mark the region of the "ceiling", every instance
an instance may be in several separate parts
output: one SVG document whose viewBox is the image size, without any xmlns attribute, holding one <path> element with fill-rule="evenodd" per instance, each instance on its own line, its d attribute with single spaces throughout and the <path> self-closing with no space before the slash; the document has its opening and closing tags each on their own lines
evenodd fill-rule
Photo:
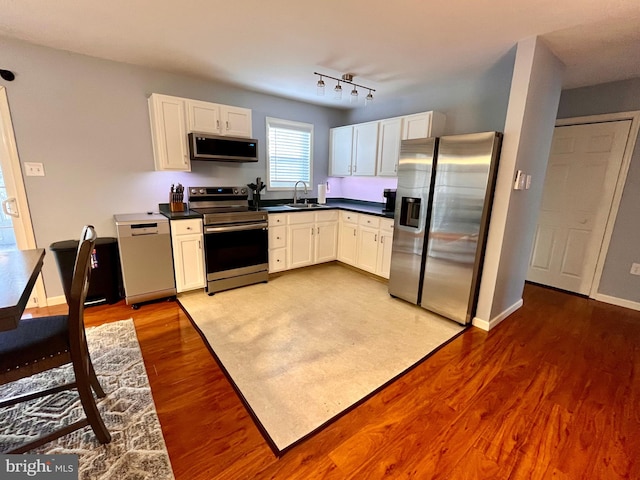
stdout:
<svg viewBox="0 0 640 480">
<path fill-rule="evenodd" d="M 443 2 L 432 0 L 353 0 L 314 2 L 299 0 L 162 0 L 82 0 L 1 0 L 0 35 L 68 51 L 234 84 L 252 90 L 342 108 L 349 108 L 348 100 L 336 101 L 330 94 L 335 82 L 327 80 L 327 96 L 316 96 L 316 71 L 336 77 L 348 72 L 355 74 L 354 82 L 373 88 L 377 99 L 385 99 L 455 77 L 473 75 L 491 68 L 520 40 L 539 34 L 567 67 L 563 88 L 590 85 L 640 76 L 640 2 L 635 0 L 476 0 Z M 0 65 L 4 69 L 11 69 L 11 65 Z"/>
</svg>

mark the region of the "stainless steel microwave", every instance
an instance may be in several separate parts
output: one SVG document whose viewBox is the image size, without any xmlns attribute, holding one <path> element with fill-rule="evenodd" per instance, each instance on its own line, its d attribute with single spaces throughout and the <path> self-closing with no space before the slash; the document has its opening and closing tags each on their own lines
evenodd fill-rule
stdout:
<svg viewBox="0 0 640 480">
<path fill-rule="evenodd" d="M 258 143 L 257 139 L 222 136 L 198 133 L 189 133 L 188 138 L 191 160 L 197 160 L 235 162 L 258 162 Z"/>
</svg>

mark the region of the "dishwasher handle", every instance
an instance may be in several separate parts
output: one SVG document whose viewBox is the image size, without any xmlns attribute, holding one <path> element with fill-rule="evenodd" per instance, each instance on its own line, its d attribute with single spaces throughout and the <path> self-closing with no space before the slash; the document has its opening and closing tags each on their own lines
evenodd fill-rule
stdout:
<svg viewBox="0 0 640 480">
<path fill-rule="evenodd" d="M 205 233 L 220 233 L 251 230 L 264 229 L 268 228 L 268 222 L 262 222 L 260 223 L 254 223 L 242 225 L 235 225 L 215 227 L 205 227 Z"/>
<path fill-rule="evenodd" d="M 145 223 L 141 224 L 134 224 L 130 225 L 131 231 L 131 236 L 148 235 L 154 235 L 159 233 L 158 224 L 156 223 Z"/>
</svg>

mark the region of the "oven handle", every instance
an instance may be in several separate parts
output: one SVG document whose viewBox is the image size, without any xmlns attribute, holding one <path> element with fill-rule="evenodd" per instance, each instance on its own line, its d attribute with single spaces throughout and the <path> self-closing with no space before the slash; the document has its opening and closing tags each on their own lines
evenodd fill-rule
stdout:
<svg viewBox="0 0 640 480">
<path fill-rule="evenodd" d="M 228 232 L 241 231 L 261 229 L 266 229 L 269 223 L 265 222 L 263 223 L 254 223 L 243 225 L 228 226 L 218 227 L 205 227 L 205 233 L 221 233 Z"/>
</svg>

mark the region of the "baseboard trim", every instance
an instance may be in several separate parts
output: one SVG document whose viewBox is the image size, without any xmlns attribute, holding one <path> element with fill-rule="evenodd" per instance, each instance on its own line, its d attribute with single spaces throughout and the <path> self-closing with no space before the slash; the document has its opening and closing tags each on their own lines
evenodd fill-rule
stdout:
<svg viewBox="0 0 640 480">
<path fill-rule="evenodd" d="M 499 324 L 511 314 L 520 308 L 523 304 L 523 299 L 518 300 L 518 301 L 495 317 L 488 321 L 475 316 L 472 321 L 472 325 L 483 330 L 488 331 L 495 327 Z"/>
<path fill-rule="evenodd" d="M 56 305 L 65 304 L 66 302 L 66 298 L 63 294 L 59 296 L 51 297 L 47 297 L 46 302 L 47 300 L 47 306 L 52 306 Z"/>
<path fill-rule="evenodd" d="M 616 297 L 602 294 L 598 293 L 593 297 L 595 300 L 610 304 L 627 308 L 635 310 L 640 312 L 640 302 L 636 302 Z"/>
</svg>

